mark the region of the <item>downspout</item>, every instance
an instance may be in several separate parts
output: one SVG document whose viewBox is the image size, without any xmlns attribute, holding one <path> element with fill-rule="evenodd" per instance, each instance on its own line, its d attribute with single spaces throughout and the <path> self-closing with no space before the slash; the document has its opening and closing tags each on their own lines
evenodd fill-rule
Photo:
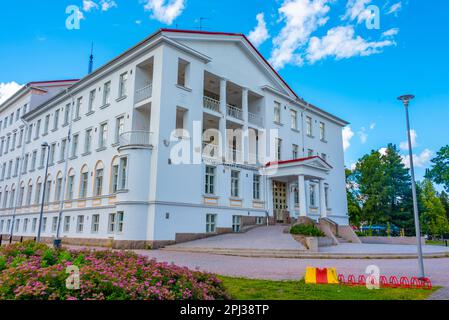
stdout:
<svg viewBox="0 0 449 320">
<path fill-rule="evenodd" d="M 12 221 L 10 233 L 10 239 L 13 237 L 16 217 L 17 208 L 19 204 L 20 186 L 20 182 L 22 177 L 23 170 L 24 158 L 26 147 L 26 137 L 28 133 L 29 127 L 29 123 L 25 120 L 22 117 L 21 119 L 25 126 L 24 134 L 22 137 L 22 150 L 21 157 L 19 161 L 20 162 L 19 169 L 16 191 L 19 191 L 16 195 L 16 198 L 14 202 Z"/>
<path fill-rule="evenodd" d="M 60 239 L 61 220 L 62 216 L 64 207 L 66 187 L 67 181 L 68 167 L 69 157 L 71 145 L 71 136 L 73 121 L 73 113 L 75 106 L 75 104 L 73 96 L 68 87 L 65 92 L 69 95 L 71 102 L 71 107 L 69 115 L 69 127 L 67 135 L 67 140 L 65 153 L 64 158 L 64 169 L 62 181 L 62 186 L 60 196 L 60 200 L 58 216 L 57 229 L 55 241 Z"/>
</svg>

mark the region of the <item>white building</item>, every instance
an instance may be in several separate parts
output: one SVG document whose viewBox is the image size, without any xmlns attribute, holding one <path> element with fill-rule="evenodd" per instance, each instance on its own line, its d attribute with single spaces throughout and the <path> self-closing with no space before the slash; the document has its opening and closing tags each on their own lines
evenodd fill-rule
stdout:
<svg viewBox="0 0 449 320">
<path fill-rule="evenodd" d="M 341 225 L 348 225 L 342 132 L 346 122 L 299 98 L 243 35 L 237 34 L 186 31 L 162 29 L 81 80 L 30 83 L 0 106 L 0 234 L 9 234 L 12 230 L 15 236 L 36 237 L 42 192 L 45 184 L 44 216 L 41 227 L 43 239 L 55 238 L 61 211 L 60 234 L 66 243 L 110 245 L 116 247 L 153 247 L 223 232 L 237 232 L 249 224 L 265 223 L 267 215 L 271 222 L 283 222 L 303 215 L 315 219 L 326 217 Z M 41 146 L 45 141 L 50 145 L 48 177 L 44 177 L 47 151 Z M 220 143 L 225 136 L 226 146 Z"/>
</svg>

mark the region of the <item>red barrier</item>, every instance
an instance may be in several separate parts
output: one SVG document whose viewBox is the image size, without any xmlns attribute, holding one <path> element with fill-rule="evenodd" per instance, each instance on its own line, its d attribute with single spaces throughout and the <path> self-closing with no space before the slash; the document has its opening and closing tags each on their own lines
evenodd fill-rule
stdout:
<svg viewBox="0 0 449 320">
<path fill-rule="evenodd" d="M 400 286 L 404 288 L 410 288 L 411 286 L 410 287 L 410 282 L 408 278 L 406 277 L 401 277 L 400 280 Z"/>
<path fill-rule="evenodd" d="M 423 283 L 422 288 L 429 290 L 433 289 L 432 288 L 432 284 L 429 278 L 422 278 L 421 281 Z"/>
<path fill-rule="evenodd" d="M 391 276 L 389 280 L 389 283 L 390 287 L 396 288 L 399 287 L 399 282 L 397 277 L 395 276 Z"/>
<path fill-rule="evenodd" d="M 389 287 L 389 284 L 387 279 L 386 276 L 382 275 L 380 277 L 380 283 L 381 287 Z"/>
<path fill-rule="evenodd" d="M 348 277 L 347 285 L 352 286 L 356 285 L 355 276 L 352 274 L 351 273 Z"/>
<path fill-rule="evenodd" d="M 416 277 L 412 277 L 411 280 L 411 287 L 417 289 L 421 288 L 421 285 L 419 279 Z"/>
<path fill-rule="evenodd" d="M 380 287 L 385 288 L 400 288 L 421 289 L 432 290 L 432 284 L 429 278 L 424 278 L 420 279 L 416 277 L 412 277 L 410 278 L 403 276 L 398 280 L 398 276 L 390 276 L 389 280 L 385 275 L 381 275 L 379 278 Z M 367 283 L 367 279 L 372 285 L 376 285 L 376 278 L 370 276 L 368 278 L 364 275 L 359 275 L 356 282 L 356 275 L 350 274 L 346 280 L 343 274 L 338 274 L 338 280 L 340 284 L 350 286 L 365 286 Z"/>
<path fill-rule="evenodd" d="M 345 278 L 343 274 L 339 274 L 338 276 L 338 280 L 340 283 L 341 284 L 345 284 L 346 282 L 345 283 Z"/>
<path fill-rule="evenodd" d="M 366 285 L 366 277 L 364 275 L 360 275 L 358 278 L 358 284 L 360 285 L 364 285 L 362 286 Z"/>
</svg>

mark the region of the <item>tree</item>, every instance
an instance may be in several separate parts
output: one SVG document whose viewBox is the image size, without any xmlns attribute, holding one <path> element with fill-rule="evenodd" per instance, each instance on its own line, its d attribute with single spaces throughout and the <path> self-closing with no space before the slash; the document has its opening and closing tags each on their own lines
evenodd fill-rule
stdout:
<svg viewBox="0 0 449 320">
<path fill-rule="evenodd" d="M 443 190 L 440 194 L 440 200 L 444 207 L 446 212 L 446 215 L 449 221 L 449 198 L 447 194 Z"/>
<path fill-rule="evenodd" d="M 436 157 L 431 160 L 432 165 L 431 169 L 427 170 L 426 174 L 426 178 L 430 179 L 435 183 L 443 185 L 446 191 L 449 192 L 449 145 L 441 148 Z"/>
<path fill-rule="evenodd" d="M 346 176 L 347 196 L 348 210 L 349 216 L 349 220 L 351 224 L 359 227 L 361 223 L 361 218 L 362 210 L 361 205 L 358 199 L 357 193 L 357 189 L 354 180 L 353 172 L 347 168 L 345 171 Z"/>
<path fill-rule="evenodd" d="M 420 200 L 422 208 L 421 210 L 420 219 L 422 227 L 423 232 L 434 237 L 438 236 L 442 236 L 449 231 L 449 224 L 448 219 L 446 215 L 446 211 L 430 179 L 425 179 L 420 185 L 421 192 L 420 193 Z"/>
</svg>

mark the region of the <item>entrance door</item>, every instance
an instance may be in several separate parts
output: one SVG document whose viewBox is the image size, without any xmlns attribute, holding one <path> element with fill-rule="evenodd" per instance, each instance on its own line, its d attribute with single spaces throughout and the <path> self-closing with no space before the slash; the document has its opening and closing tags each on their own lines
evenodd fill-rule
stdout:
<svg viewBox="0 0 449 320">
<path fill-rule="evenodd" d="M 288 208 L 287 203 L 287 184 L 283 182 L 275 181 L 273 181 L 273 207 L 277 223 L 278 222 L 284 222 L 284 214 Z"/>
</svg>

